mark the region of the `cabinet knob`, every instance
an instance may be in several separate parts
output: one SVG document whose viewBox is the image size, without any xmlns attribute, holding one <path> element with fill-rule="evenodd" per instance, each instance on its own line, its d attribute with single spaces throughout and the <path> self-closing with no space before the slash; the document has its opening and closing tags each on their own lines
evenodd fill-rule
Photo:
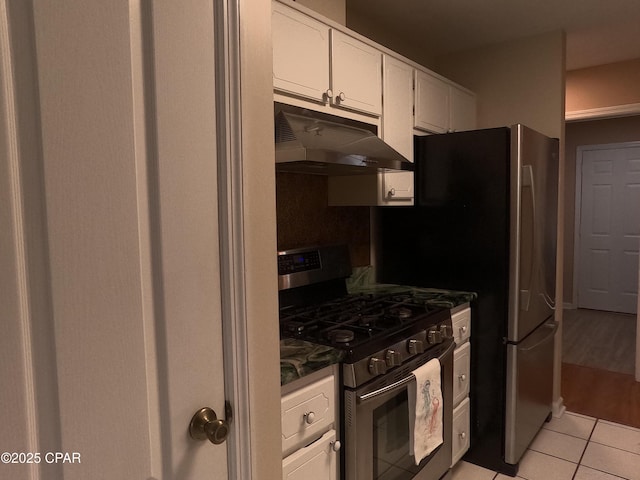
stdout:
<svg viewBox="0 0 640 480">
<path fill-rule="evenodd" d="M 310 425 L 311 424 L 315 421 L 315 414 L 312 410 L 312 412 L 308 412 L 303 415 L 305 416 L 303 416 L 306 423 Z"/>
<path fill-rule="evenodd" d="M 331 89 L 327 89 L 325 93 L 324 92 L 325 100 L 326 102 L 332 98 L 333 98 L 333 91 Z"/>
<path fill-rule="evenodd" d="M 460 374 L 459 376 L 459 380 L 462 382 L 466 381 L 466 375 L 464 374 Z"/>
<path fill-rule="evenodd" d="M 395 188 L 391 188 L 388 192 L 388 196 L 390 197 L 394 197 L 396 193 Z"/>
<path fill-rule="evenodd" d="M 467 331 L 467 327 L 468 326 L 464 325 L 460 327 L 459 330 L 462 333 L 460 334 L 465 334 Z"/>
<path fill-rule="evenodd" d="M 338 452 L 341 448 L 341 442 L 337 440 L 330 442 L 331 449 L 335 452 Z"/>
<path fill-rule="evenodd" d="M 460 439 L 464 440 L 465 438 L 466 440 L 466 432 L 462 431 L 464 432 L 460 432 L 459 435 Z"/>
<path fill-rule="evenodd" d="M 346 96 L 344 92 L 340 92 L 338 96 L 338 100 L 341 101 L 342 101 L 346 100 Z"/>
</svg>

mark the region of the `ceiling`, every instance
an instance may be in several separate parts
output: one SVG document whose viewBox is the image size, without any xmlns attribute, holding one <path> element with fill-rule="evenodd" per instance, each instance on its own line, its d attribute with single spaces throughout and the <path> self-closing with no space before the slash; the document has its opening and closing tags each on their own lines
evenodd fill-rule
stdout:
<svg viewBox="0 0 640 480">
<path fill-rule="evenodd" d="M 407 41 L 429 45 L 433 56 L 443 55 L 552 31 L 565 30 L 567 39 L 566 64 L 569 70 L 622 61 L 640 57 L 640 0 L 347 0 L 348 12 L 368 17 L 371 21 L 405 37 Z"/>
</svg>

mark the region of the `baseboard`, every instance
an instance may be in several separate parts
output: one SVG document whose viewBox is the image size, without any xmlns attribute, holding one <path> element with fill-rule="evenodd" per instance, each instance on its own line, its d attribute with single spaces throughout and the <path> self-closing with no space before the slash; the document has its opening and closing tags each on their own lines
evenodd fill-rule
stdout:
<svg viewBox="0 0 640 480">
<path fill-rule="evenodd" d="M 568 310 L 572 310 L 577 309 L 577 307 L 574 303 L 570 302 L 564 302 L 563 305 L 563 309 Z"/>
<path fill-rule="evenodd" d="M 553 417 L 558 418 L 560 417 L 565 413 L 566 409 L 562 397 L 560 397 L 555 401 L 553 402 L 552 407 L 552 413 Z"/>
</svg>

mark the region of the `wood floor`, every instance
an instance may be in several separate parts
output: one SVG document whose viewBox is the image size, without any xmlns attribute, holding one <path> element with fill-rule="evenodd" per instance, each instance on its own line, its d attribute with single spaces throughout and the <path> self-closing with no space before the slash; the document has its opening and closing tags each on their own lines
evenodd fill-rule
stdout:
<svg viewBox="0 0 640 480">
<path fill-rule="evenodd" d="M 635 374 L 636 316 L 624 314 L 583 309 L 565 309 L 563 317 L 563 362 L 591 367 L 623 373 Z"/>
<path fill-rule="evenodd" d="M 633 375 L 626 374 L 573 364 L 563 363 L 562 367 L 561 390 L 565 405 L 568 411 L 582 414 L 640 428 L 640 382 L 636 382 Z"/>
<path fill-rule="evenodd" d="M 581 309 L 564 311 L 563 326 L 563 360 L 561 386 L 561 394 L 568 411 L 582 414 L 640 428 L 640 383 L 635 381 L 635 356 L 636 316 Z"/>
</svg>

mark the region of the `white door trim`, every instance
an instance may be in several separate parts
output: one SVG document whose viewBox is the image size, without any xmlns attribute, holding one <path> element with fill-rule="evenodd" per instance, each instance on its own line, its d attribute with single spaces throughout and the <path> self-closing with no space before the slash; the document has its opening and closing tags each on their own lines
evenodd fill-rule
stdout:
<svg viewBox="0 0 640 480">
<path fill-rule="evenodd" d="M 0 156 L 3 160 L 0 170 L 5 177 L 6 190 L 0 189 L 0 218 L 9 221 L 0 225 L 4 232 L 4 245 L 9 247 L 1 254 L 0 267 L 4 271 L 0 283 L 3 291 L 0 295 L 0 302 L 2 309 L 9 317 L 9 325 L 4 326 L 8 329 L 4 333 L 12 344 L 11 351 L 4 359 L 9 360 L 21 357 L 22 365 L 11 364 L 6 378 L 3 374 L 1 380 L 9 383 L 9 388 L 15 389 L 10 398 L 21 403 L 20 418 L 15 420 L 15 426 L 27 426 L 26 431 L 15 431 L 18 442 L 33 452 L 40 451 L 34 412 L 37 412 L 36 396 L 33 379 L 34 364 L 31 346 L 31 317 L 29 295 L 23 198 L 18 141 L 15 78 L 13 68 L 9 32 L 9 22 L 6 1 L 0 1 Z M 33 464 L 28 467 L 31 478 L 39 478 L 39 465 Z M 21 377 L 23 381 L 20 385 L 14 380 Z M 12 262 L 11 268 L 5 268 Z M 18 321 L 12 321 L 12 317 Z"/>
<path fill-rule="evenodd" d="M 577 299 L 578 291 L 579 265 L 580 222 L 582 194 L 581 190 L 582 180 L 582 159 L 584 151 L 595 150 L 603 150 L 619 148 L 640 147 L 640 142 L 626 142 L 619 143 L 578 146 L 576 150 L 576 158 L 575 201 L 574 234 L 573 290 L 572 303 L 577 308 L 578 303 Z M 636 352 L 636 369 L 635 373 L 636 381 L 640 381 L 640 308 L 637 315 Z"/>
<path fill-rule="evenodd" d="M 226 0 L 222 2 L 214 2 L 216 27 L 217 110 L 218 169 L 220 262 L 225 388 L 226 395 L 232 406 L 234 418 L 231 424 L 231 433 L 228 440 L 228 460 L 229 478 L 253 478 L 252 471 L 251 421 L 250 410 L 248 341 L 247 330 L 243 221 L 243 166 L 240 67 L 240 29 L 239 0 Z"/>
</svg>

